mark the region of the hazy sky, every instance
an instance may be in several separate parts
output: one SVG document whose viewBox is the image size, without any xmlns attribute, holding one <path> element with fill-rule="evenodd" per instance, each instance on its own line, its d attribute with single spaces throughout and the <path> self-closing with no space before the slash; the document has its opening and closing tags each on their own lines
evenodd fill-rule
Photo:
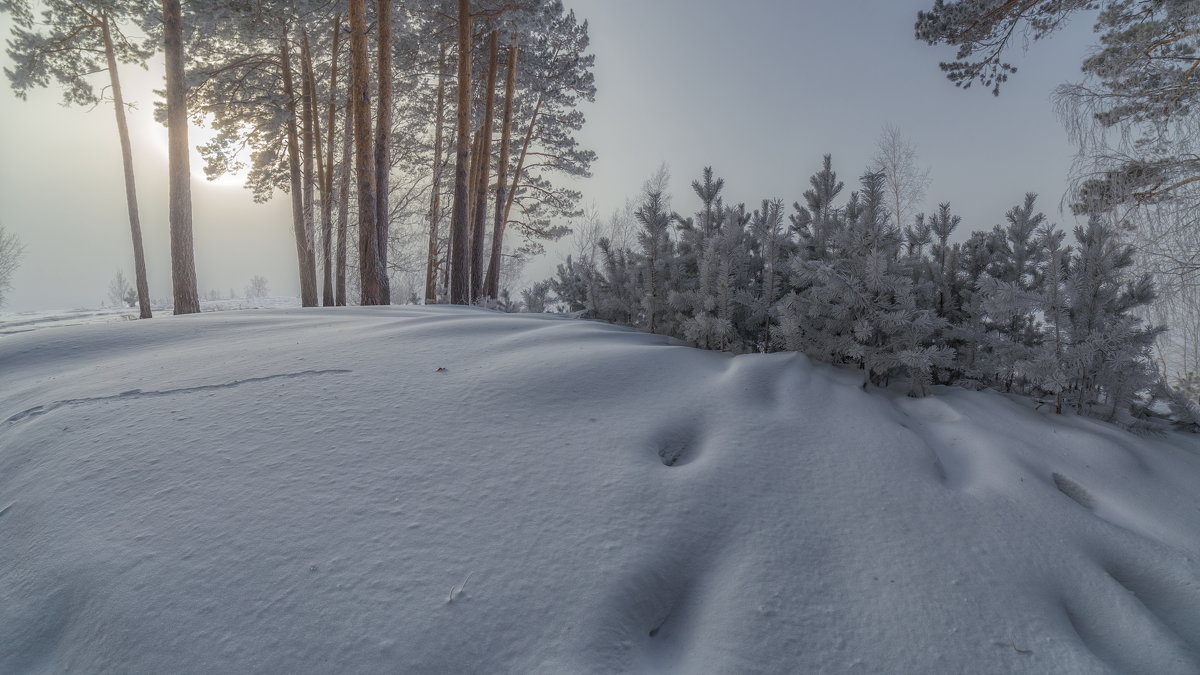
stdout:
<svg viewBox="0 0 1200 675">
<path fill-rule="evenodd" d="M 833 153 L 835 168 L 850 189 L 871 159 L 881 127 L 895 124 L 918 146 L 921 163 L 932 169 L 926 209 L 947 200 L 964 219 L 963 230 L 991 227 L 1028 191 L 1040 192 L 1042 209 L 1064 227 L 1073 223 L 1058 210 L 1073 153 L 1049 100 L 1054 86 L 1077 77 L 1079 63 L 1092 39 L 1089 20 L 1080 21 L 1052 39 L 1011 54 L 1020 69 L 998 99 L 983 89 L 958 90 L 940 73 L 936 62 L 952 57 L 952 50 L 930 48 L 911 36 L 916 11 L 933 4 L 926 0 L 564 0 L 590 23 L 598 92 L 581 139 L 599 153 L 592 177 L 578 186 L 604 214 L 623 204 L 664 161 L 672 171 L 673 208 L 687 214 L 699 207 L 688 186 L 707 164 L 726 180 L 726 201 L 756 206 L 764 197 L 798 201 L 825 153 Z M 119 268 L 132 279 L 132 259 L 118 142 L 111 108 L 63 108 L 56 88 L 35 92 L 24 103 L 11 94 L 5 81 L 0 97 L 0 222 L 27 245 L 23 265 L 15 276 L 5 310 L 94 307 L 106 299 L 108 283 Z M 259 206 L 236 183 L 210 184 L 197 170 L 193 190 L 197 266 L 201 293 L 239 291 L 257 274 L 267 277 L 273 294 L 298 294 L 294 243 L 286 198 Z M 131 120 L 152 298 L 169 298 L 169 244 L 166 219 L 165 130 L 151 121 L 154 88 L 161 85 L 161 64 L 156 61 L 148 72 L 129 67 L 122 71 L 128 98 L 140 103 Z M 555 255 L 530 265 L 529 277 L 547 276 L 557 259 Z M 7 35 L 11 23 L 0 17 L 0 32 Z"/>
</svg>

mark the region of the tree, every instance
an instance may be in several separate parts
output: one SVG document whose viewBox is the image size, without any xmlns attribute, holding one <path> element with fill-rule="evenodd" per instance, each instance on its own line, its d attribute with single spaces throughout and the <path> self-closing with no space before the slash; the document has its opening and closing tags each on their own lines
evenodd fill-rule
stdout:
<svg viewBox="0 0 1200 675">
<path fill-rule="evenodd" d="M 379 244 L 378 177 L 375 164 L 375 146 L 372 134 L 372 110 L 370 88 L 369 47 L 365 0 L 349 0 L 349 14 L 351 37 L 351 52 L 352 102 L 358 208 L 361 303 L 365 305 L 384 304 L 385 291 Z"/>
<path fill-rule="evenodd" d="M 923 200 L 929 181 L 929 169 L 921 169 L 917 164 L 917 153 L 916 146 L 903 136 L 899 128 L 888 124 L 883 130 L 877 142 L 876 154 L 872 164 L 872 170 L 884 174 L 889 204 L 896 229 L 902 229 L 905 225 L 908 213 Z"/>
<path fill-rule="evenodd" d="M 143 65 L 155 50 L 150 39 L 138 40 L 126 34 L 121 26 L 132 19 L 139 18 L 149 10 L 146 2 L 107 0 L 83 3 L 66 0 L 44 0 L 39 29 L 35 31 L 31 0 L 10 0 L 0 3 L 0 11 L 7 10 L 11 13 L 14 23 L 7 53 L 14 60 L 14 68 L 4 70 L 18 97 L 24 99 L 30 88 L 47 86 L 52 78 L 64 88 L 64 102 L 93 108 L 108 98 L 92 86 L 89 75 L 106 71 L 110 80 L 108 90 L 113 105 L 120 142 L 129 222 L 133 247 L 136 286 L 141 318 L 152 318 L 130 138 L 126 116 L 126 107 L 118 71 L 118 63 Z"/>
<path fill-rule="evenodd" d="M 171 242 L 174 314 L 198 313 L 200 309 L 196 277 L 193 244 L 188 131 L 187 94 L 183 42 L 183 21 L 179 0 L 162 0 L 164 49 L 166 62 L 166 106 L 168 134 L 169 212 Z"/>
<path fill-rule="evenodd" d="M 516 82 L 519 53 L 519 35 L 514 35 L 506 51 L 507 57 L 504 100 L 505 104 L 501 126 L 501 143 L 497 169 L 495 208 L 493 223 L 491 250 L 483 292 L 484 297 L 496 297 L 499 291 L 499 281 L 504 232 L 506 227 L 506 210 L 508 190 L 508 172 L 511 153 L 511 140 L 516 91 Z"/>
<path fill-rule="evenodd" d="M 564 11 L 561 1 L 532 3 L 529 34 L 522 39 L 519 80 L 521 87 L 513 114 L 514 156 L 506 174 L 509 178 L 502 220 L 506 227 L 513 226 L 524 238 L 523 252 L 536 253 L 542 250 L 540 241 L 556 239 L 567 234 L 567 228 L 551 224 L 554 217 L 573 218 L 582 215 L 579 192 L 554 181 L 556 177 L 587 178 L 596 153 L 580 146 L 576 135 L 586 121 L 578 103 L 594 100 L 596 89 L 592 71 L 595 56 L 587 53 L 589 44 L 588 23 L 578 21 L 573 11 Z"/>
<path fill-rule="evenodd" d="M 108 290 L 108 298 L 114 307 L 133 306 L 137 301 L 137 297 L 136 293 L 124 275 L 122 271 L 118 270 L 113 278 L 110 282 Z M 126 301 L 131 296 L 135 302 L 131 304 Z"/>
<path fill-rule="evenodd" d="M 376 234 L 375 259 L 362 261 L 363 267 L 371 267 L 374 276 L 375 302 L 362 304 L 391 304 L 390 285 L 387 270 L 388 248 L 388 236 L 390 221 L 389 201 L 393 115 L 393 70 L 392 66 L 393 34 L 392 0 L 378 0 L 376 16 L 377 32 L 377 108 L 375 151 Z M 360 257 L 368 254 L 360 250 Z"/>
<path fill-rule="evenodd" d="M 266 278 L 260 275 L 254 275 L 245 290 L 246 298 L 251 299 L 266 297 L 268 294 L 268 283 Z"/>
<path fill-rule="evenodd" d="M 1182 251 L 1192 271 L 1200 270 L 1200 251 L 1191 228 L 1179 229 L 1161 225 L 1174 219 L 1160 212 L 1194 214 L 1200 207 L 1200 124 L 1194 111 L 1200 102 L 1200 3 L 1184 0 L 937 0 L 931 10 L 917 14 L 916 37 L 929 43 L 958 46 L 957 60 L 940 65 L 955 84 L 965 88 L 976 82 L 992 88 L 994 95 L 1016 69 L 1001 58 L 1016 35 L 1035 40 L 1046 38 L 1079 12 L 1099 10 L 1094 29 L 1099 36 L 1099 46 L 1082 62 L 1083 82 L 1060 86 L 1055 97 L 1068 130 L 1081 152 L 1076 174 L 1075 213 L 1080 214 L 1125 208 L 1120 217 L 1138 225 L 1140 247 L 1155 255 Z"/>
<path fill-rule="evenodd" d="M 434 152 L 432 166 L 432 180 L 430 201 L 429 232 L 425 289 L 425 304 L 437 303 L 437 280 L 439 269 L 439 228 L 441 216 L 441 190 L 443 171 L 443 140 L 445 124 L 445 113 L 446 47 L 444 43 L 439 45 L 437 73 L 435 121 Z"/>
<path fill-rule="evenodd" d="M 1092 411 L 1112 421 L 1129 422 L 1129 410 L 1139 394 L 1151 388 L 1159 379 L 1152 362 L 1151 351 L 1155 339 L 1165 328 L 1147 326 L 1136 314 L 1137 309 L 1153 301 L 1155 292 L 1152 280 L 1146 275 L 1127 282 L 1124 272 L 1133 266 L 1134 248 L 1121 242 L 1119 229 L 1093 215 L 1085 227 L 1076 227 L 1075 234 L 1080 249 L 1070 264 L 1067 284 L 1070 343 L 1063 353 L 1076 397 L 1076 408 L 1079 412 Z"/>
<path fill-rule="evenodd" d="M 470 0 L 458 0 L 457 24 L 458 28 L 458 55 L 456 127 L 456 151 L 453 207 L 451 220 L 450 285 L 450 301 L 454 304 L 468 304 L 470 300 L 469 224 L 468 220 L 470 148 L 472 35 L 472 20 Z"/>
<path fill-rule="evenodd" d="M 15 234 L 8 233 L 2 225 L 0 225 L 0 307 L 4 304 L 6 293 L 11 287 L 12 278 L 20 263 L 20 259 L 23 252 L 23 247 Z"/>
</svg>

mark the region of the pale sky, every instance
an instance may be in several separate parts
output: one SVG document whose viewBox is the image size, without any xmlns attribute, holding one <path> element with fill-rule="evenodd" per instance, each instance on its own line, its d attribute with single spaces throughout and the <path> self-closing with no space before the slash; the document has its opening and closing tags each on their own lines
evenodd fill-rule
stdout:
<svg viewBox="0 0 1200 675">
<path fill-rule="evenodd" d="M 883 125 L 896 125 L 916 144 L 932 180 L 925 210 L 947 200 L 964 219 L 963 230 L 990 228 L 1029 191 L 1037 192 L 1050 219 L 1069 229 L 1074 221 L 1058 211 L 1073 153 L 1049 100 L 1054 86 L 1075 78 L 1092 37 L 1089 20 L 1079 21 L 1050 40 L 1011 54 L 1020 69 L 997 99 L 984 89 L 958 90 L 941 74 L 936 62 L 952 57 L 952 50 L 927 47 L 912 36 L 916 11 L 933 3 L 923 0 L 565 0 L 590 24 L 598 94 L 580 140 L 600 154 L 591 178 L 577 185 L 603 215 L 622 205 L 664 161 L 672 171 L 673 208 L 687 214 L 699 207 L 687 186 L 709 164 L 726 180 L 726 201 L 756 206 L 764 197 L 798 201 L 825 153 L 833 153 L 835 169 L 850 190 L 869 162 Z M 4 311 L 99 306 L 117 269 L 132 279 L 132 259 L 118 142 L 111 108 L 63 108 L 56 88 L 34 92 L 26 102 L 16 99 L 4 80 L 0 94 L 0 223 L 23 240 L 27 250 Z M 254 274 L 266 276 L 273 294 L 298 295 L 294 242 L 286 197 L 259 206 L 237 184 L 209 184 L 196 169 L 193 188 L 196 254 L 200 293 L 241 291 Z M 156 61 L 148 72 L 127 66 L 122 72 L 128 98 L 140 104 L 130 117 L 152 298 L 169 299 L 169 244 L 166 214 L 165 131 L 152 121 L 153 89 L 161 84 L 161 64 Z M 554 254 L 529 266 L 530 279 L 549 275 L 558 259 Z M 0 32 L 7 36 L 10 22 L 0 17 Z"/>
</svg>

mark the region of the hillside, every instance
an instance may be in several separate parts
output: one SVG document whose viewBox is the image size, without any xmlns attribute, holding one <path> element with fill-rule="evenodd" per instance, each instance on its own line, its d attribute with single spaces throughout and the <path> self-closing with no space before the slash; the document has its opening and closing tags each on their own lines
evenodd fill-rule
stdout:
<svg viewBox="0 0 1200 675">
<path fill-rule="evenodd" d="M 596 322 L 448 307 L 252 310 L 29 330 L 0 336 L 0 673 L 412 672 L 931 673 L 1199 673 L 1200 669 L 1200 438 L 1190 435 L 1138 436 L 1093 419 L 1057 415 L 1003 394 L 940 389 L 924 400 L 861 387 L 859 374 L 816 364 L 797 354 L 732 356 L 683 347 L 664 338 Z"/>
</svg>

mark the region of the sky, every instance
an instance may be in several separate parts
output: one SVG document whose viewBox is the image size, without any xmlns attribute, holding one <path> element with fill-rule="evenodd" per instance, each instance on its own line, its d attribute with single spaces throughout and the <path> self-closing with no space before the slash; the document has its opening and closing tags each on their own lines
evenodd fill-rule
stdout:
<svg viewBox="0 0 1200 675">
<path fill-rule="evenodd" d="M 588 120 L 579 140 L 599 154 L 590 178 L 577 182 L 586 204 L 605 214 L 623 205 L 664 162 L 670 168 L 674 210 L 688 214 L 699 207 L 688 186 L 709 165 L 726 180 L 725 201 L 753 207 L 769 197 L 798 202 L 826 152 L 849 191 L 869 164 L 882 127 L 894 124 L 918 148 L 920 163 L 930 169 L 931 184 L 923 211 L 947 200 L 963 218 L 962 231 L 990 228 L 1028 192 L 1037 192 L 1050 219 L 1069 229 L 1075 221 L 1059 210 L 1074 152 L 1049 100 L 1055 85 L 1078 78 L 1080 62 L 1093 39 L 1086 17 L 1047 41 L 1017 46 L 1008 59 L 1020 68 L 997 99 L 984 89 L 957 90 L 936 66 L 953 56 L 953 49 L 930 47 L 912 37 L 916 12 L 933 4 L 928 0 L 564 0 L 590 27 L 598 93 L 596 102 L 584 107 Z M 118 269 L 132 280 L 132 257 L 117 133 L 111 108 L 64 108 L 56 88 L 32 92 L 27 101 L 17 100 L 5 83 L 0 95 L 0 223 L 24 242 L 25 255 L 6 300 L 6 311 L 100 306 Z M 207 183 L 196 161 L 193 190 L 196 256 L 200 292 L 240 293 L 253 275 L 266 276 L 272 294 L 298 295 L 294 240 L 286 198 L 259 205 L 234 181 Z M 152 298 L 170 299 L 169 244 L 166 210 L 166 132 L 151 119 L 155 88 L 161 88 L 161 60 L 145 71 L 127 65 L 121 72 L 127 99 L 139 103 L 130 119 Z M 549 275 L 566 247 L 561 245 L 526 268 L 530 280 Z M 12 23 L 0 16 L 0 33 L 7 35 Z"/>
</svg>

